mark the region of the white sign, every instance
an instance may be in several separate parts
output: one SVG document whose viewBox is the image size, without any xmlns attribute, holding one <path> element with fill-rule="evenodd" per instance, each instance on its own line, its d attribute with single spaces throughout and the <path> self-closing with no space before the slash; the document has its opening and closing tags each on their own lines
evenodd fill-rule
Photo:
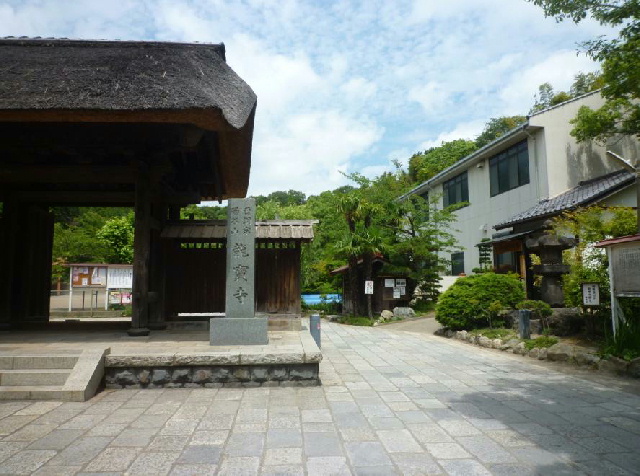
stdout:
<svg viewBox="0 0 640 476">
<path fill-rule="evenodd" d="M 119 288 L 132 289 L 132 283 L 133 273 L 132 268 L 113 268 L 109 267 L 107 277 L 107 286 L 112 289 Z"/>
<path fill-rule="evenodd" d="M 400 288 L 396 287 L 395 287 L 393 291 L 393 298 L 396 299 L 400 299 L 401 296 L 400 292 Z"/>
<path fill-rule="evenodd" d="M 389 288 L 393 288 L 395 285 L 395 280 L 393 279 L 385 279 L 385 287 Z"/>
<path fill-rule="evenodd" d="M 640 272 L 637 271 L 640 269 L 640 243 L 636 242 L 618 244 L 611 247 L 613 279 L 614 283 L 614 291 L 616 295 L 627 293 L 636 293 L 640 292 Z"/>
<path fill-rule="evenodd" d="M 595 283 L 582 283 L 583 305 L 588 306 L 596 306 L 600 305 L 599 284 Z"/>
<path fill-rule="evenodd" d="M 395 281 L 395 285 L 398 287 L 406 287 L 406 279 L 396 279 Z"/>
<path fill-rule="evenodd" d="M 365 294 L 367 294 L 371 295 L 375 292 L 373 292 L 374 286 L 374 282 L 369 280 L 365 281 Z"/>
</svg>

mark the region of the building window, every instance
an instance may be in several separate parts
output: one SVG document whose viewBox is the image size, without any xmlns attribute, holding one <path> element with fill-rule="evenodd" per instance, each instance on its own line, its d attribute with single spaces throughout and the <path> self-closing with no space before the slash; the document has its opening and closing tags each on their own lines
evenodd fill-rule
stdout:
<svg viewBox="0 0 640 476">
<path fill-rule="evenodd" d="M 495 255 L 495 264 L 496 272 L 501 274 L 512 273 L 519 273 L 519 265 L 518 267 L 520 252 L 511 252 L 499 253 Z"/>
<path fill-rule="evenodd" d="M 457 252 L 451 254 L 451 275 L 456 276 L 460 275 L 460 274 L 464 273 L 464 252 Z"/>
<path fill-rule="evenodd" d="M 518 187 L 529 183 L 529 165 L 527 140 L 525 140 L 511 147 L 499 154 L 493 157 L 489 160 L 490 168 L 490 194 L 492 197 Z"/>
<path fill-rule="evenodd" d="M 443 183 L 443 197 L 444 207 L 460 203 L 469 201 L 468 184 L 468 177 L 466 171 Z"/>
</svg>

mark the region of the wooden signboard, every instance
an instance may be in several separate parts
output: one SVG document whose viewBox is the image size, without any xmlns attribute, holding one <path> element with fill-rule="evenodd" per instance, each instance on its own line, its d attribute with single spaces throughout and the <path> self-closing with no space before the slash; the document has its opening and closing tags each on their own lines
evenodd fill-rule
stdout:
<svg viewBox="0 0 640 476">
<path fill-rule="evenodd" d="M 90 287 L 92 286 L 105 287 L 107 283 L 107 266 L 72 266 L 72 283 L 73 287 Z"/>
</svg>

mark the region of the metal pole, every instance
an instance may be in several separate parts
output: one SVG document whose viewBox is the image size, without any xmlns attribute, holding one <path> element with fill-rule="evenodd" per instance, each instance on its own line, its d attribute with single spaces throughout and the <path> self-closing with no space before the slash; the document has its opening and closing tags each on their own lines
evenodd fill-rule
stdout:
<svg viewBox="0 0 640 476">
<path fill-rule="evenodd" d="M 72 311 L 72 307 L 73 279 L 72 267 L 70 267 L 69 288 L 69 292 L 68 311 L 70 312 Z"/>
<path fill-rule="evenodd" d="M 310 332 L 315 341 L 319 348 L 321 348 L 321 323 L 319 314 L 312 314 L 310 317 Z"/>
</svg>

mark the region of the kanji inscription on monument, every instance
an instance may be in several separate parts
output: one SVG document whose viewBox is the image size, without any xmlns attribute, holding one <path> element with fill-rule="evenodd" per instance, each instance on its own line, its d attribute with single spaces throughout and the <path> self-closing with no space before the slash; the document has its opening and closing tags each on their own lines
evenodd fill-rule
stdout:
<svg viewBox="0 0 640 476">
<path fill-rule="evenodd" d="M 226 299 L 225 313 L 227 318 L 253 318 L 255 302 L 254 297 L 255 239 L 255 201 L 251 199 L 230 199 L 229 206 L 227 237 L 227 266 Z"/>
<path fill-rule="evenodd" d="M 225 317 L 210 319 L 210 345 L 235 345 L 268 344 L 268 319 L 263 317 L 255 317 L 255 199 L 230 199 L 228 207 L 226 271 Z"/>
</svg>

